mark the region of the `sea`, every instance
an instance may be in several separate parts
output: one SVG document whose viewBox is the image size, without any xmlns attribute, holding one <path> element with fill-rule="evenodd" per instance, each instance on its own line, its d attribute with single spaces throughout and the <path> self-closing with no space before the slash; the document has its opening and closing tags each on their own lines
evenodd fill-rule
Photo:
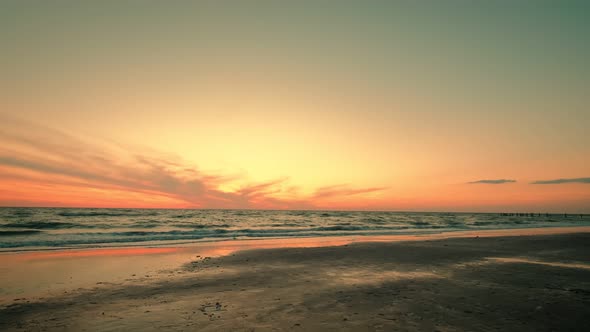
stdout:
<svg viewBox="0 0 590 332">
<path fill-rule="evenodd" d="M 220 241 L 230 239 L 282 238 L 299 237 L 342 236 L 405 235 L 426 234 L 456 231 L 551 227 L 590 226 L 590 215 L 569 214 L 542 214 L 470 213 L 331 211 L 237 210 L 120 209 L 68 208 L 0 208 L 0 251 L 15 251 L 69 248 L 104 247 L 142 245 L 160 245 L 204 241 Z"/>
</svg>

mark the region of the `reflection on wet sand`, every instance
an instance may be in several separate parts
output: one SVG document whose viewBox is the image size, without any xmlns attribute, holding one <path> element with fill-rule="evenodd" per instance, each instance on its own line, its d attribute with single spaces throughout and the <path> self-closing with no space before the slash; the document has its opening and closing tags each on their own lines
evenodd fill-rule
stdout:
<svg viewBox="0 0 590 332">
<path fill-rule="evenodd" d="M 493 262 L 496 263 L 515 263 L 536 264 L 550 266 L 555 267 L 559 267 L 577 269 L 583 269 L 590 270 L 590 264 L 578 263 L 557 262 L 553 262 L 541 261 L 527 258 L 513 257 L 490 257 L 486 259 L 491 263 Z"/>
<path fill-rule="evenodd" d="M 41 287 L 31 297 L 19 295 L 0 308 L 0 330 L 100 330 L 183 331 L 255 330 L 356 331 L 360 330 L 449 331 L 543 331 L 558 330 L 587 331 L 590 324 L 586 299 L 589 293 L 590 268 L 586 249 L 590 234 L 581 232 L 561 235 L 496 237 L 467 235 L 434 241 L 413 241 L 344 245 L 359 239 L 319 239 L 236 241 L 173 248 L 171 252 L 146 254 L 135 251 L 100 251 L 105 255 L 60 257 L 56 259 L 35 259 L 20 261 L 21 265 L 38 266 L 47 270 L 47 274 L 25 275 L 30 286 L 42 279 L 58 280 L 74 290 L 50 288 L 48 296 L 40 299 Z M 70 285 L 70 276 L 74 281 L 104 278 L 98 284 L 78 289 Z M 109 273 L 127 272 L 118 280 Z M 266 250 L 245 250 L 258 248 L 277 248 Z M 213 254 L 224 256 L 211 259 Z"/>
<path fill-rule="evenodd" d="M 178 251 L 178 248 L 170 248 L 166 247 L 158 248 L 140 248 L 135 247 L 131 248 L 113 248 L 101 249 L 72 250 L 28 252 L 15 255 L 15 258 L 21 260 L 38 260 L 43 259 L 66 258 L 101 256 L 123 256 L 142 255 L 165 254 L 173 253 Z"/>
<path fill-rule="evenodd" d="M 169 244 L 161 246 L 106 248 L 72 249 L 45 251 L 32 251 L 12 253 L 0 253 L 0 260 L 28 260 L 62 258 L 90 257 L 95 256 L 120 256 L 153 255 L 185 253 L 194 253 L 207 256 L 216 257 L 228 255 L 238 251 L 264 249 L 289 248 L 308 248 L 330 246 L 341 246 L 354 243 L 371 242 L 415 241 L 444 239 L 449 238 L 536 235 L 563 234 L 581 232 L 590 232 L 590 227 L 557 227 L 555 228 L 543 228 L 488 230 L 484 231 L 459 231 L 429 234 L 411 235 L 350 236 L 327 237 L 288 238 L 252 239 L 228 240 L 222 241 Z"/>
<path fill-rule="evenodd" d="M 449 238 L 492 237 L 500 236 L 558 234 L 576 232 L 590 232 L 590 227 L 578 227 L 576 228 L 555 228 L 457 232 L 424 235 L 330 237 L 296 238 L 280 238 L 249 240 L 230 240 L 226 241 L 177 244 L 168 246 L 104 248 L 8 253 L 0 253 L 0 282 L 3 286 L 0 290 L 0 304 L 8 303 L 17 297 L 48 296 L 70 291 L 79 288 L 87 288 L 102 284 L 120 282 L 139 282 L 147 278 L 171 278 L 170 272 L 199 258 L 228 256 L 243 251 L 264 249 L 334 247 L 364 242 L 384 242 L 434 240 Z"/>
</svg>

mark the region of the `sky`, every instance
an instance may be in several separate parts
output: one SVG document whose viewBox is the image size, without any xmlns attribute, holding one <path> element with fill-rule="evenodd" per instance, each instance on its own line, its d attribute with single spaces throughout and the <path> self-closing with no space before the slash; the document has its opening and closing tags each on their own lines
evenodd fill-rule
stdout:
<svg viewBox="0 0 590 332">
<path fill-rule="evenodd" d="M 242 1 L 1 1 L 0 14 L 0 206 L 309 209 L 590 213 L 590 42 L 590 5 L 585 1 Z"/>
</svg>

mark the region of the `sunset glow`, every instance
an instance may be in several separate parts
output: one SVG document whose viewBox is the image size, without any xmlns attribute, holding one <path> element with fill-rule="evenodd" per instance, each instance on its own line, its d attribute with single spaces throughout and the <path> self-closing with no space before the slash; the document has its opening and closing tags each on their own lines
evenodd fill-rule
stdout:
<svg viewBox="0 0 590 332">
<path fill-rule="evenodd" d="M 103 1 L 92 4 L 75 3 L 66 8 L 48 2 L 29 7 L 16 1 L 0 11 L 0 34 L 4 45 L 0 61 L 0 206 L 386 210 L 590 213 L 589 76 L 588 22 L 579 8 L 539 9 L 525 2 L 511 9 L 490 3 L 485 6 L 464 6 L 458 11 L 446 6 L 377 2 L 321 7 L 300 0 L 287 4 L 259 3 L 251 5 L 202 1 L 146 6 Z"/>
</svg>

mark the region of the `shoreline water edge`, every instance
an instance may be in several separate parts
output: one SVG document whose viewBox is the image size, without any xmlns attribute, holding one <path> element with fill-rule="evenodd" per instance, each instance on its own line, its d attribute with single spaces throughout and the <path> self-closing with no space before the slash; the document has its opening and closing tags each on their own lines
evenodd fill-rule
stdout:
<svg viewBox="0 0 590 332">
<path fill-rule="evenodd" d="M 0 254 L 4 267 L 1 274 L 0 329 L 8 331 L 81 331 L 141 330 L 258 331 L 285 330 L 327 331 L 390 330 L 419 331 L 501 330 L 510 331 L 545 331 L 560 330 L 585 331 L 589 326 L 590 263 L 587 244 L 590 239 L 590 227 L 564 227 L 454 232 L 441 234 L 365 237 L 332 237 L 222 241 L 171 247 L 147 247 L 78 249 L 4 253 Z"/>
<path fill-rule="evenodd" d="M 0 251 L 40 250 L 44 249 L 176 244 L 202 241 L 206 242 L 245 239 L 357 236 L 415 235 L 467 231 L 555 227 L 575 227 L 590 226 L 590 215 L 545 214 L 541 213 L 514 214 L 498 213 L 444 213 L 349 211 L 287 211 L 265 210 L 168 210 L 146 209 L 88 209 L 66 208 L 0 208 Z"/>
</svg>

